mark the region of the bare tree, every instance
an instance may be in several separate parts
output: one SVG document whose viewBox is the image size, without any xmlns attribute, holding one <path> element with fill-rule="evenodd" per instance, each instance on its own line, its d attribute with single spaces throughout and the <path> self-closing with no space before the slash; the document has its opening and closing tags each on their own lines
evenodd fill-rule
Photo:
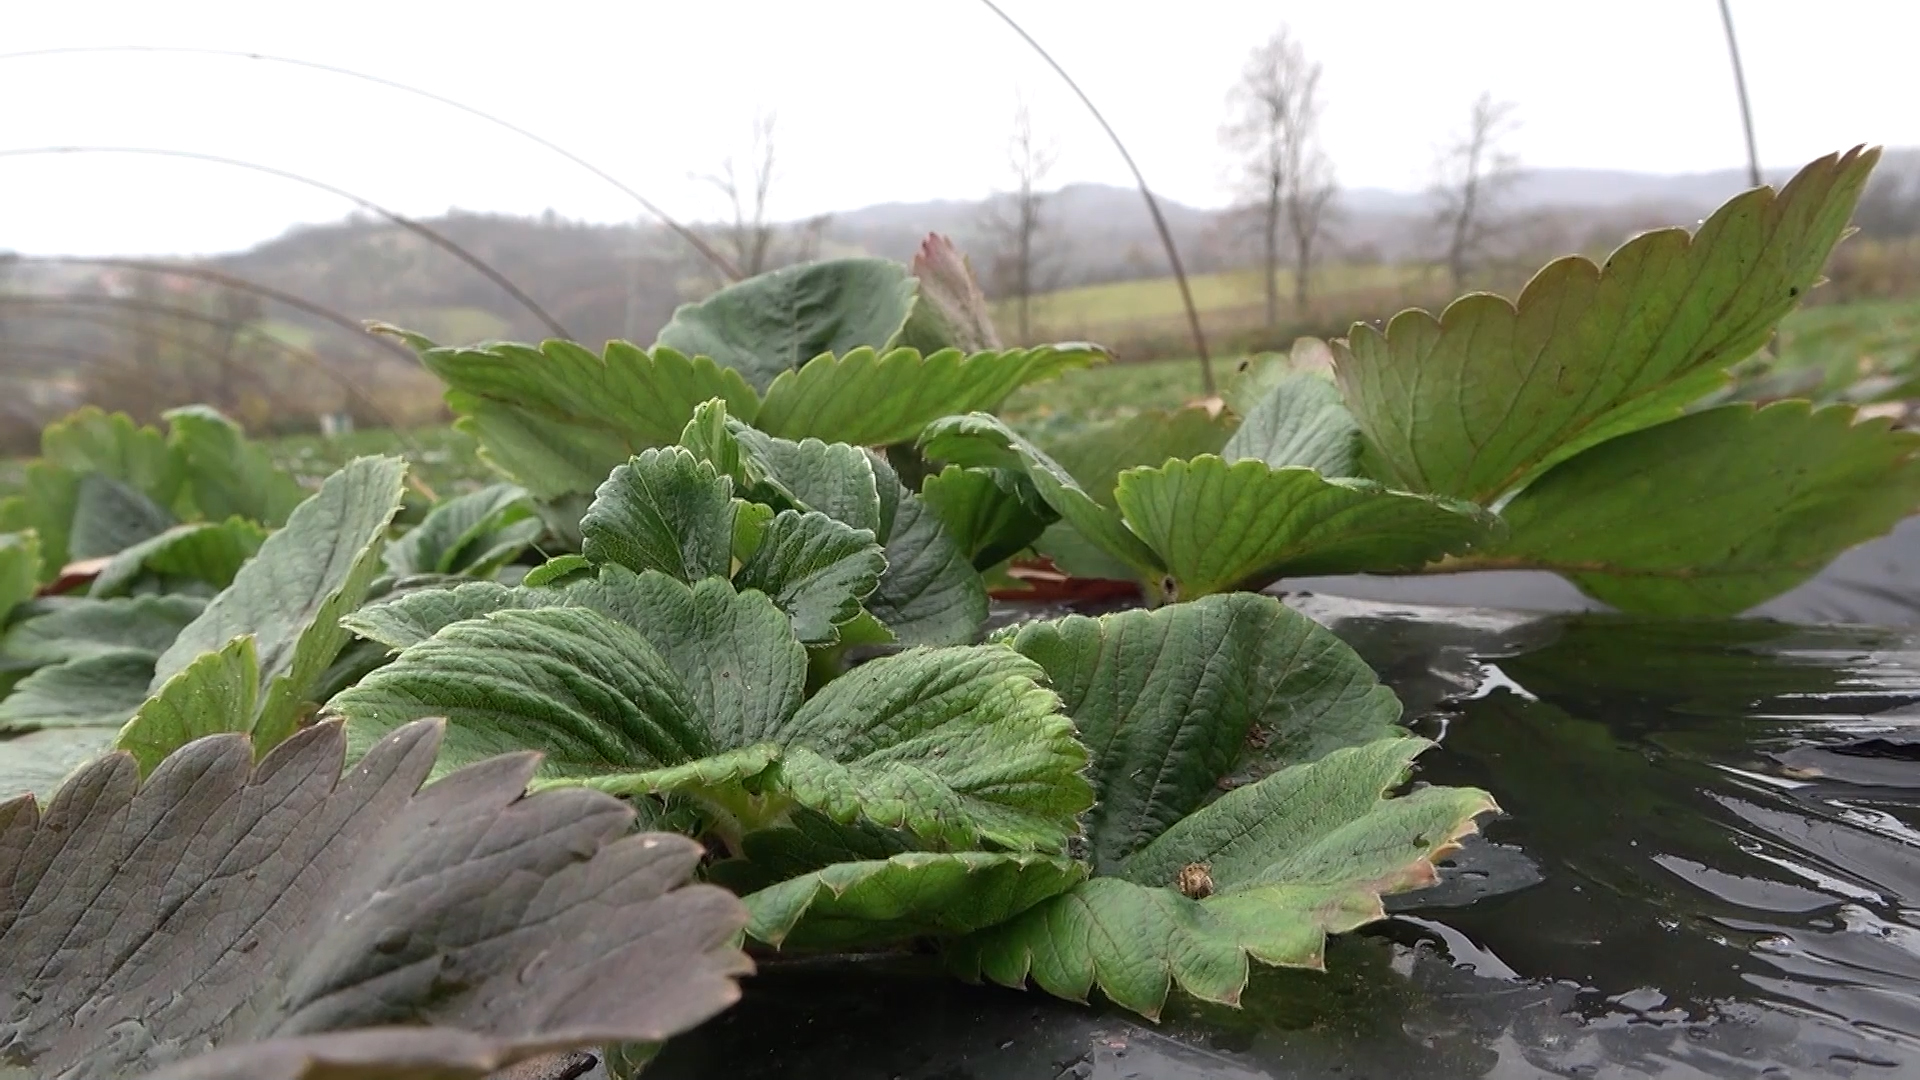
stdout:
<svg viewBox="0 0 1920 1080">
<path fill-rule="evenodd" d="M 1501 226 L 1500 202 L 1518 176 L 1518 159 L 1502 146 L 1514 129 L 1514 104 L 1498 101 L 1485 91 L 1475 101 L 1467 129 L 1445 148 L 1438 159 L 1432 193 L 1437 206 L 1435 222 L 1443 241 L 1445 262 L 1455 290 L 1464 288 L 1466 279 Z"/>
<path fill-rule="evenodd" d="M 1268 328 L 1278 325 L 1280 298 L 1279 273 L 1283 257 L 1282 232 L 1291 240 L 1295 307 L 1304 312 L 1309 296 L 1311 268 L 1317 245 L 1323 239 L 1337 191 L 1333 166 L 1320 144 L 1321 100 L 1318 93 L 1322 66 L 1308 59 L 1301 44 L 1283 27 L 1249 54 L 1239 79 L 1229 94 L 1229 119 L 1221 131 L 1222 142 L 1239 156 L 1246 201 L 1259 216 Z"/>
<path fill-rule="evenodd" d="M 1036 134 L 1031 112 L 1023 99 L 1016 104 L 1013 132 L 1008 143 L 1010 171 L 1015 187 L 1003 197 L 988 200 L 985 224 L 996 243 L 991 275 L 997 295 L 1015 301 L 1016 341 L 1030 343 L 1032 298 L 1042 290 L 1045 272 L 1047 231 L 1043 211 L 1046 197 L 1039 188 L 1058 159 L 1057 144 Z"/>
<path fill-rule="evenodd" d="M 748 163 L 740 167 L 732 155 L 723 160 L 719 171 L 700 177 L 720 191 L 729 203 L 732 220 L 723 235 L 724 242 L 731 250 L 732 262 L 744 276 L 751 277 L 767 270 L 772 259 L 776 228 L 768 218 L 768 202 L 776 176 L 775 113 L 766 110 L 755 117 Z"/>
</svg>

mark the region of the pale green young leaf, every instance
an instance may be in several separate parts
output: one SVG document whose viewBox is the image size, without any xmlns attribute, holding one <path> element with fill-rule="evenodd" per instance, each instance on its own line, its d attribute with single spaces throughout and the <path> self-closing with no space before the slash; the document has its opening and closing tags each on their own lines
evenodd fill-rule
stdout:
<svg viewBox="0 0 1920 1080">
<path fill-rule="evenodd" d="M 1292 373 L 1279 380 L 1250 411 L 1219 453 L 1225 461 L 1259 460 L 1276 469 L 1294 466 L 1308 467 L 1330 478 L 1357 476 L 1361 431 L 1341 400 L 1338 389 L 1331 381 L 1309 373 Z"/>
<path fill-rule="evenodd" d="M 1390 491 L 1368 480 L 1326 478 L 1307 468 L 1275 469 L 1256 459 L 1229 464 L 1213 454 L 1186 461 L 1173 461 L 1158 469 L 1132 469 L 1121 476 L 1116 496 L 1127 526 L 1161 559 L 1178 598 L 1190 598 L 1235 588 L 1257 588 L 1281 577 L 1367 572 L 1384 573 L 1413 570 L 1447 554 L 1462 552 L 1493 537 L 1498 521 L 1472 504 Z"/>
<path fill-rule="evenodd" d="M 114 740 L 113 747 L 131 752 L 143 776 L 150 773 L 169 754 L 199 737 L 230 732 L 248 732 L 259 705 L 260 673 L 253 638 L 242 635 L 219 650 L 201 655 L 166 681 L 154 695 L 143 702 Z"/>
<path fill-rule="evenodd" d="M 637 572 L 655 569 L 690 583 L 711 576 L 731 575 L 734 508 L 731 481 L 680 446 L 646 450 L 614 470 L 596 492 L 593 503 L 581 523 L 584 555 L 593 562 L 618 564 Z"/>
<path fill-rule="evenodd" d="M 1562 460 L 1612 437 L 1676 418 L 1683 408 L 1725 382 L 1725 371 L 1763 346 L 1777 324 L 1817 282 L 1831 250 L 1840 239 L 1880 152 L 1858 149 L 1812 162 L 1779 192 L 1760 187 L 1726 203 L 1691 236 L 1679 228 L 1642 233 L 1599 265 L 1577 256 L 1555 261 L 1534 277 L 1515 303 L 1488 293 L 1471 294 L 1451 304 L 1438 318 L 1418 310 L 1403 311 L 1380 330 L 1357 324 L 1346 341 L 1334 343 L 1336 370 L 1343 394 L 1383 471 L 1375 474 L 1399 488 L 1491 504 Z"/>
<path fill-rule="evenodd" d="M 119 552 L 95 575 L 88 594 L 98 599 L 124 595 L 147 574 L 198 582 L 221 590 L 230 585 L 245 562 L 258 552 L 269 533 L 263 526 L 241 518 L 230 518 L 221 523 L 201 522 L 178 525 Z"/>
<path fill-rule="evenodd" d="M 1110 874 L 1135 852 L 1218 793 L 1217 781 L 1236 772 L 1260 772 L 1318 758 L 1333 750 L 1380 739 L 1394 732 L 1401 705 L 1350 647 L 1310 619 L 1269 596 L 1237 592 L 1151 610 L 1139 609 L 1097 617 L 1074 616 L 1023 625 L 1009 639 L 1012 647 L 1040 665 L 1088 749 L 1096 803 L 1085 819 L 1089 856 L 1097 873 Z"/>
<path fill-rule="evenodd" d="M 902 643 L 912 645 L 943 645 L 973 642 L 988 613 L 988 598 L 983 580 L 966 553 L 945 529 L 938 516 L 902 484 L 891 467 L 881 457 L 869 455 L 880 494 L 878 538 L 882 541 L 888 569 L 866 604 L 868 611 Z"/>
<path fill-rule="evenodd" d="M 1624 610 L 1674 616 L 1735 614 L 1810 579 L 1842 551 L 1885 532 L 1920 507 L 1920 435 L 1889 430 L 1887 420 L 1858 421 L 1851 408 L 1810 409 L 1806 402 L 1782 402 L 1761 409 L 1739 404 L 1706 410 L 1595 446 L 1551 469 L 1508 505 L 1509 539 L 1486 557 L 1488 566 L 1520 565 L 1560 571 L 1590 595 Z"/>
<path fill-rule="evenodd" d="M 506 610 L 451 625 L 335 697 L 327 705 L 328 712 L 348 720 L 349 745 L 357 754 L 406 722 L 429 717 L 446 717 L 447 727 L 435 769 L 437 775 L 497 754 L 533 748 L 543 753 L 538 775 L 549 778 L 581 778 L 686 762 L 715 750 L 693 699 L 671 667 L 636 630 L 593 610 L 560 607 L 537 610 Z"/>
<path fill-rule="evenodd" d="M 421 353 L 423 363 L 449 384 L 448 402 L 462 418 L 461 426 L 479 439 L 485 457 L 538 498 L 593 491 L 613 467 L 645 449 L 673 444 L 697 405 L 715 397 L 726 399 L 733 414 L 751 421 L 759 401 L 740 376 L 705 359 L 692 359 L 670 349 L 642 350 L 626 342 L 610 342 L 603 356 L 569 342 L 549 341 L 537 348 L 504 343 L 472 348 L 433 348 Z"/>
<path fill-rule="evenodd" d="M 796 440 L 811 436 L 864 447 L 912 441 L 929 422 L 951 414 L 994 409 L 1019 386 L 1052 378 L 1066 371 L 1103 362 L 1107 354 L 1092 347 L 1046 347 L 966 354 L 955 348 L 926 354 L 907 348 L 878 351 L 872 346 L 813 357 L 797 369 L 780 373 L 769 386 L 754 426 L 772 435 Z"/>
<path fill-rule="evenodd" d="M 804 644 L 831 644 L 838 639 L 837 627 L 862 611 L 862 602 L 873 592 L 888 564 L 870 530 L 855 529 L 818 512 L 782 510 L 767 523 L 757 545 L 733 578 L 736 588 L 759 590 L 791 617 L 795 637 Z"/>
<path fill-rule="evenodd" d="M 824 354 L 842 355 L 864 346 L 877 349 L 891 345 L 906 326 L 916 303 L 916 282 L 901 265 L 878 258 L 847 258 L 801 264 L 769 272 L 729 286 L 700 301 L 681 305 L 658 335 L 657 344 L 690 356 L 707 357 L 744 377 L 753 388 L 764 392 L 779 374 Z M 756 417 L 735 406 L 733 414 L 751 423 Z"/>
<path fill-rule="evenodd" d="M 1084 866 L 1069 859 L 1030 853 L 955 852 L 951 853 L 907 852 L 885 860 L 839 863 L 743 896 L 751 915 L 747 934 L 768 944 L 789 949 L 848 949 L 967 934 L 1000 923 L 1085 880 Z"/>
<path fill-rule="evenodd" d="M 248 442 L 238 424 L 206 405 L 193 405 L 171 410 L 163 414 L 169 425 L 169 444 L 180 457 L 187 494 L 200 516 L 215 521 L 235 517 L 278 528 L 308 494 L 292 476 L 278 467 L 264 447 Z"/>
<path fill-rule="evenodd" d="M 405 464 L 397 458 L 359 458 L 328 478 L 317 493 L 292 512 L 285 527 L 268 538 L 232 581 L 180 635 L 158 661 L 150 689 L 154 691 L 202 654 L 223 648 L 237 636 L 252 635 L 256 640 L 263 693 L 251 734 L 258 751 L 268 750 L 294 731 L 307 696 L 350 636 L 339 624 L 341 617 L 359 606 L 380 567 L 380 551 L 390 521 L 400 505 Z"/>
<path fill-rule="evenodd" d="M 1107 555 L 1143 576 L 1159 576 L 1165 569 L 1160 557 L 1123 522 L 1118 512 L 1097 502 L 1063 467 L 992 415 L 980 413 L 942 418 L 927 427 L 919 442 L 920 449 L 930 459 L 968 466 L 1016 468 L 1026 473 L 1042 497 L 1064 521 Z"/>
<path fill-rule="evenodd" d="M 1126 878 L 1096 877 L 1001 924 L 948 943 L 948 961 L 962 976 L 1020 987 L 1030 980 L 1054 995 L 1083 1001 L 1096 986 L 1115 1004 L 1156 1018 L 1172 986 L 1210 1002 L 1237 1005 L 1252 959 L 1269 965 L 1320 968 L 1326 937 L 1383 918 L 1382 896 L 1435 883 L 1435 861 L 1454 849 L 1479 815 L 1496 809 L 1485 794 L 1471 789 L 1429 788 L 1397 800 L 1383 797 L 1426 743 L 1416 739 L 1388 739 L 1331 753 L 1231 793 L 1177 826 L 1139 856 Z"/>
<path fill-rule="evenodd" d="M 979 570 L 994 567 L 1032 544 L 1057 517 L 1023 473 L 1012 469 L 971 468 L 951 465 L 924 480 L 918 497 L 934 513 L 956 545 Z"/>
</svg>

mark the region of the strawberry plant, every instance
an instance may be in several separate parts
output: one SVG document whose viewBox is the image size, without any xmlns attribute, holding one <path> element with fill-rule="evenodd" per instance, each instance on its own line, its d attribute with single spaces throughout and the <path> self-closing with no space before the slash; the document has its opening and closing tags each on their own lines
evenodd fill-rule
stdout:
<svg viewBox="0 0 1920 1080">
<path fill-rule="evenodd" d="M 1473 293 L 1435 316 L 1416 309 L 1332 343 L 1334 382 L 1271 364 L 1228 395 L 1240 424 L 1214 446 L 1205 423 L 1178 414 L 1113 428 L 1074 449 L 1084 464 L 1070 468 L 986 413 L 944 418 L 922 432 L 919 447 L 934 460 L 1014 471 L 1028 479 L 1058 525 L 1041 544 L 1078 572 L 1134 578 L 1162 601 L 1266 585 L 1289 576 L 1533 568 L 1561 573 L 1589 594 L 1623 610 L 1678 615 L 1737 613 L 1807 580 L 1844 549 L 1882 533 L 1920 504 L 1920 437 L 1842 407 L 1706 405 L 1729 381 L 1728 370 L 1757 351 L 1810 287 L 1840 236 L 1879 153 L 1858 150 L 1811 163 L 1778 193 L 1764 187 L 1732 199 L 1691 235 L 1675 228 L 1640 235 L 1599 265 L 1575 256 L 1546 266 L 1515 301 Z"/>
</svg>

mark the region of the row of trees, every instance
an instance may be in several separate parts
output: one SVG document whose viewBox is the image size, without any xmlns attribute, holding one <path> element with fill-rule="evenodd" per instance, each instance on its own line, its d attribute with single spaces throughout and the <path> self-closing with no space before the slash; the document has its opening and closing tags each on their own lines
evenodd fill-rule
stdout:
<svg viewBox="0 0 1920 1080">
<path fill-rule="evenodd" d="M 1322 65 L 1309 57 L 1301 42 L 1285 27 L 1251 50 L 1228 98 L 1228 118 L 1220 130 L 1220 141 L 1235 159 L 1241 211 L 1257 222 L 1258 260 L 1263 272 L 1266 326 L 1274 329 L 1282 319 L 1283 271 L 1290 270 L 1295 314 L 1304 314 L 1309 305 L 1313 273 L 1337 221 L 1339 188 L 1335 166 L 1323 143 Z M 1513 105 L 1484 92 L 1474 103 L 1467 124 L 1442 147 L 1434 165 L 1430 193 L 1434 256 L 1459 291 L 1487 256 L 1503 223 L 1500 202 L 1518 175 L 1518 159 L 1506 148 L 1515 121 Z M 989 204 L 987 230 L 994 239 L 989 285 L 1013 304 L 1018 340 L 1029 337 L 1031 297 L 1049 289 L 1047 267 L 1056 238 L 1047 237 L 1042 182 L 1058 155 L 1056 146 L 1036 136 L 1030 111 L 1022 102 L 1009 141 L 1011 190 Z"/>
</svg>

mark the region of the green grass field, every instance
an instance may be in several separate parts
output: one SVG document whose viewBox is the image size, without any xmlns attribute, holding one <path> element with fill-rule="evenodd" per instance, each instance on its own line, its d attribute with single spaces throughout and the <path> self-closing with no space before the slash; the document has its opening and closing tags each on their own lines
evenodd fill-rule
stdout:
<svg viewBox="0 0 1920 1080">
<path fill-rule="evenodd" d="M 1053 331 L 1053 336 L 1081 336 L 1102 341 L 1101 329 L 1130 324 L 1179 320 L 1185 313 L 1175 279 L 1165 277 L 1076 287 L 1034 297 L 1032 315 L 1035 326 Z M 1398 265 L 1357 265 L 1339 264 L 1316 270 L 1311 283 L 1317 303 L 1334 302 L 1349 294 L 1369 294 L 1419 287 L 1425 278 L 1423 268 Z M 1257 269 L 1191 276 L 1189 282 L 1195 305 L 1205 320 L 1227 313 L 1249 312 L 1264 307 L 1264 277 Z M 1291 271 L 1282 271 L 1280 285 L 1283 305 L 1290 305 L 1293 289 Z M 1010 324 L 1012 307 L 1002 302 L 995 307 L 995 319 L 1004 325 Z"/>
</svg>

